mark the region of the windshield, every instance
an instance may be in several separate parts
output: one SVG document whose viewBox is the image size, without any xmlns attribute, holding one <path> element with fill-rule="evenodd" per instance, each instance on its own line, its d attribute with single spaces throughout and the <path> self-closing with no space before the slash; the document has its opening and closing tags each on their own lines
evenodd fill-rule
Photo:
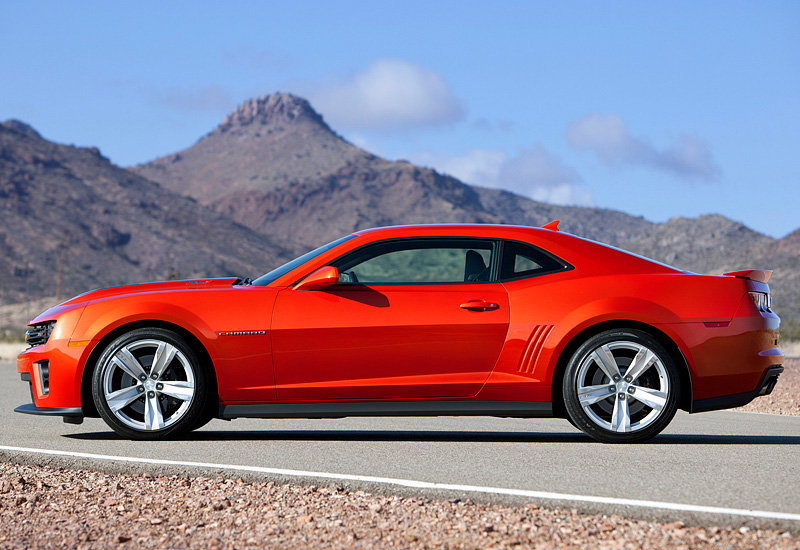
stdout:
<svg viewBox="0 0 800 550">
<path fill-rule="evenodd" d="M 267 286 L 279 278 L 308 261 L 337 246 L 342 243 L 355 237 L 355 235 L 348 235 L 309 252 L 271 271 L 260 277 L 252 282 L 252 286 Z"/>
</svg>

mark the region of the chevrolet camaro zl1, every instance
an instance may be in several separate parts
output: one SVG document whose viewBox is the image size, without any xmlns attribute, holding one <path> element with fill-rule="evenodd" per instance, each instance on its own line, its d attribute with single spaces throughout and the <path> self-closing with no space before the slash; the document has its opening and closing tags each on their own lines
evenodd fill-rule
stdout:
<svg viewBox="0 0 800 550">
<path fill-rule="evenodd" d="M 771 392 L 784 367 L 778 344 L 779 319 L 772 310 L 767 271 L 749 270 L 711 276 L 688 273 L 611 247 L 560 232 L 556 221 L 541 228 L 480 225 L 404 226 L 361 231 L 320 247 L 254 280 L 230 278 L 150 283 L 92 291 L 49 309 L 28 323 L 27 350 L 18 356 L 17 370 L 30 385 L 33 403 L 17 407 L 17 412 L 60 416 L 71 424 L 99 415 L 116 433 L 131 439 L 158 439 L 183 435 L 215 418 L 334 418 L 350 416 L 439 416 L 562 417 L 599 442 L 644 442 L 665 429 L 679 408 L 692 413 L 740 406 Z"/>
</svg>

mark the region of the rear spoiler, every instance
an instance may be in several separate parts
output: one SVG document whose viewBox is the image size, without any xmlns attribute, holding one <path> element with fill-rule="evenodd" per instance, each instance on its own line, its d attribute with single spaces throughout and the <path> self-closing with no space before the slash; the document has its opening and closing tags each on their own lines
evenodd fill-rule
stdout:
<svg viewBox="0 0 800 550">
<path fill-rule="evenodd" d="M 740 271 L 730 272 L 722 274 L 725 276 L 741 278 L 763 283 L 767 283 L 769 280 L 773 272 L 772 270 L 744 270 Z"/>
</svg>

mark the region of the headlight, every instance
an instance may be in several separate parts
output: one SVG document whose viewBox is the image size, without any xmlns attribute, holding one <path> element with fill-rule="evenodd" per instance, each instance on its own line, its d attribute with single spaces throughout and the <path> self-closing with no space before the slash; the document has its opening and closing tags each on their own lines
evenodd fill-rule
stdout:
<svg viewBox="0 0 800 550">
<path fill-rule="evenodd" d="M 29 348 L 45 344 L 48 340 L 57 321 L 48 321 L 48 322 L 37 324 L 30 327 L 26 332 L 26 343 Z"/>
</svg>

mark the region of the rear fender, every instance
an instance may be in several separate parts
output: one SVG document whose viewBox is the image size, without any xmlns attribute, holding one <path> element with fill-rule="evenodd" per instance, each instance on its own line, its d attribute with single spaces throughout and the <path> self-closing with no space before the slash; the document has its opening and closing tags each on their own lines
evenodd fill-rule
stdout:
<svg viewBox="0 0 800 550">
<path fill-rule="evenodd" d="M 682 320 L 672 311 L 659 304 L 643 299 L 631 297 L 601 299 L 591 302 L 572 311 L 556 325 L 551 336 L 550 340 L 559 344 L 552 349 L 551 355 L 545 366 L 548 379 L 554 371 L 559 358 L 570 341 L 580 334 L 593 326 L 611 322 L 630 321 L 650 326 L 658 326 L 668 323 L 678 323 Z M 678 335 L 668 335 L 672 338 Z M 680 342 L 675 342 L 680 346 Z"/>
<path fill-rule="evenodd" d="M 683 393 L 681 407 L 687 406 L 691 401 L 693 380 L 696 376 L 696 370 L 686 344 L 667 322 L 681 322 L 675 313 L 661 305 L 650 301 L 631 297 L 601 299 L 579 308 L 569 314 L 555 328 L 549 340 L 559 343 L 550 350 L 544 349 L 539 374 L 554 382 L 552 386 L 554 410 L 558 409 L 560 398 L 561 377 L 572 354 L 582 343 L 595 334 L 608 330 L 624 328 L 633 328 L 649 332 L 676 355 L 675 360 L 682 371 Z M 550 352 L 548 356 L 544 356 L 546 351 Z"/>
</svg>

